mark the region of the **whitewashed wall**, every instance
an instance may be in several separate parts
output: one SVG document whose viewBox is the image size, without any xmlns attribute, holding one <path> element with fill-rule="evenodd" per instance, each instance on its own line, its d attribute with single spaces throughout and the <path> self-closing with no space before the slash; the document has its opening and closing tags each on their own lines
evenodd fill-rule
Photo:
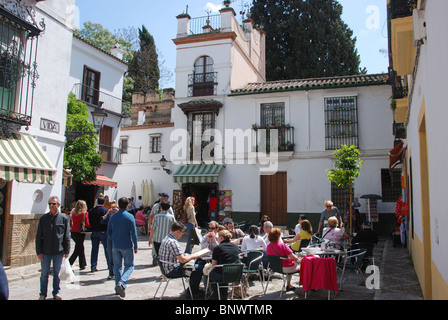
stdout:
<svg viewBox="0 0 448 320">
<path fill-rule="evenodd" d="M 47 212 L 47 200 L 49 196 L 54 195 L 61 196 L 63 157 L 63 151 L 65 140 L 64 134 L 65 132 L 68 79 L 70 65 L 72 38 L 72 26 L 75 0 L 68 0 L 63 2 L 55 0 L 48 0 L 35 5 L 36 15 L 35 19 L 38 23 L 44 17 L 45 30 L 39 38 L 38 54 L 36 62 L 39 75 L 34 94 L 34 102 L 31 126 L 28 131 L 23 128 L 21 132 L 35 137 L 57 169 L 55 185 L 22 183 L 13 182 L 11 201 L 11 214 L 33 214 Z M 46 131 L 40 130 L 40 122 L 42 118 L 50 120 L 59 124 L 59 133 L 53 133 Z M 40 202 L 33 201 L 33 195 L 36 190 L 42 190 L 44 199 Z M 35 1 L 27 1 L 32 5 Z"/>
<path fill-rule="evenodd" d="M 448 2 L 440 0 L 426 2 L 426 8 L 425 12 L 428 38 L 421 48 L 410 110 L 409 123 L 407 129 L 407 137 L 408 151 L 412 158 L 413 198 L 414 232 L 419 241 L 423 241 L 421 196 L 422 192 L 420 167 L 419 134 L 419 116 L 424 103 L 426 114 L 426 125 L 428 152 L 430 211 L 430 227 L 432 260 L 446 282 L 448 282 L 448 256 L 446 255 L 448 243 L 448 235 L 445 231 L 448 223 L 448 216 L 445 211 L 448 173 L 446 169 L 446 160 L 448 156 L 448 151 L 445 146 L 448 135 L 448 128 L 446 124 L 448 117 L 448 111 L 446 99 L 446 82 L 444 78 L 448 71 L 448 63 L 445 58 L 448 53 L 448 42 L 444 33 L 448 25 L 446 18 L 448 10 Z"/>
</svg>

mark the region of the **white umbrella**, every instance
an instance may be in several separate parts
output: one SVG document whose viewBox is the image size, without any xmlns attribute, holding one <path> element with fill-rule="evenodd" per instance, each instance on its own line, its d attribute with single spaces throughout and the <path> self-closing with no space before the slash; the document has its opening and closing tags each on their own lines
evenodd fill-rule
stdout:
<svg viewBox="0 0 448 320">
<path fill-rule="evenodd" d="M 146 207 L 148 204 L 148 199 L 146 189 L 147 188 L 146 184 L 144 180 L 142 180 L 141 187 L 142 202 L 144 207 Z"/>
<path fill-rule="evenodd" d="M 152 205 L 154 201 L 153 200 L 153 182 L 151 178 L 149 184 L 147 180 L 146 179 L 147 189 L 148 205 Z"/>
<path fill-rule="evenodd" d="M 132 186 L 131 193 L 131 197 L 135 198 L 133 199 L 136 200 L 136 187 L 134 181 Z"/>
</svg>

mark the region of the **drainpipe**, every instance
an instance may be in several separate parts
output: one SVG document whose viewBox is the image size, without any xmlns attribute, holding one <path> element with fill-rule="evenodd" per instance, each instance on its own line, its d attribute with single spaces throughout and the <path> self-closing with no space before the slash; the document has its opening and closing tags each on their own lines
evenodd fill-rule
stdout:
<svg viewBox="0 0 448 320">
<path fill-rule="evenodd" d="M 310 150 L 310 102 L 309 93 L 307 89 L 306 91 L 307 103 L 307 107 L 308 125 L 308 139 L 307 150 Z"/>
</svg>

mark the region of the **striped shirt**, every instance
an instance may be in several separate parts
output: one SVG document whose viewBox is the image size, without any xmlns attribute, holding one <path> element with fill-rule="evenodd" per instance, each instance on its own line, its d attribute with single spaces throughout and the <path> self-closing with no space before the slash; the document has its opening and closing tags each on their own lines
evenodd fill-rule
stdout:
<svg viewBox="0 0 448 320">
<path fill-rule="evenodd" d="M 167 274 L 181 264 L 177 259 L 176 256 L 182 255 L 182 250 L 179 243 L 172 233 L 170 232 L 163 240 L 159 249 L 159 259 L 167 262 L 174 263 L 172 264 L 162 263 L 165 273 Z"/>
<path fill-rule="evenodd" d="M 170 230 L 171 226 L 175 220 L 173 216 L 165 211 L 163 211 L 158 214 L 156 214 L 152 223 L 151 228 L 152 229 L 154 233 L 152 239 L 155 242 L 161 243 L 166 236 L 170 233 Z"/>
</svg>

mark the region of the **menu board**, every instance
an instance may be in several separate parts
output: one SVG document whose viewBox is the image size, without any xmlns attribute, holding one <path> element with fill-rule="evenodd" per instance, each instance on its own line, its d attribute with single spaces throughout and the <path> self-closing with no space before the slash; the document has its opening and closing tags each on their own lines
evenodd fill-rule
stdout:
<svg viewBox="0 0 448 320">
<path fill-rule="evenodd" d="M 232 212 L 232 196 L 233 194 L 231 190 L 222 190 L 218 192 L 218 216 L 221 221 L 224 217 L 230 217 Z"/>
</svg>

